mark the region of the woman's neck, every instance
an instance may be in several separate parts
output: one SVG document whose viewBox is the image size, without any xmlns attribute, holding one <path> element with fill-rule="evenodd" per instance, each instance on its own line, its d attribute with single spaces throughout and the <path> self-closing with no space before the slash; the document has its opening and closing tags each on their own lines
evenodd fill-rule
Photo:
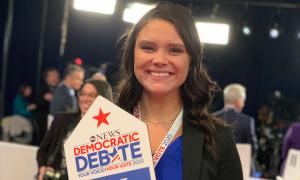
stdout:
<svg viewBox="0 0 300 180">
<path fill-rule="evenodd" d="M 143 94 L 139 105 L 140 105 L 142 119 L 147 122 L 147 121 L 160 124 L 158 123 L 168 121 L 174 121 L 176 117 L 180 111 L 182 107 L 182 101 L 181 97 L 179 93 L 170 94 L 162 96 L 155 96 L 145 92 Z"/>
</svg>

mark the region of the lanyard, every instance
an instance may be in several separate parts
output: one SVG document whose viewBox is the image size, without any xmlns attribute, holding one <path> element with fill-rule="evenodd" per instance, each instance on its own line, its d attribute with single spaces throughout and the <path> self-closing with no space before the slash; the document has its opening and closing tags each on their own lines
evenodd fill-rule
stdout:
<svg viewBox="0 0 300 180">
<path fill-rule="evenodd" d="M 177 116 L 176 119 L 173 123 L 171 127 L 163 139 L 161 143 L 155 152 L 153 156 L 153 161 L 154 167 L 156 166 L 160 159 L 171 142 L 175 135 L 178 130 L 182 124 L 183 119 L 182 118 L 183 114 L 183 110 L 182 108 L 180 112 Z M 136 106 L 134 109 L 134 116 L 139 119 L 141 120 L 141 112 L 139 106 Z"/>
</svg>

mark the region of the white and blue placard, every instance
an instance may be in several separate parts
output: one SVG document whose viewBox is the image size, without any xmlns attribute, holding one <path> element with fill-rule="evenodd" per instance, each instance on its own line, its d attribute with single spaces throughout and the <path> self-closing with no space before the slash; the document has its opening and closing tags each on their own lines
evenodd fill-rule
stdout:
<svg viewBox="0 0 300 180">
<path fill-rule="evenodd" d="M 285 166 L 283 178 L 285 180 L 300 180 L 300 150 L 292 149 L 290 149 L 288 153 L 288 157 Z"/>
<path fill-rule="evenodd" d="M 132 180 L 155 180 L 155 175 L 151 153 L 149 138 L 146 124 L 120 108 L 111 102 L 100 96 L 99 95 L 72 133 L 64 145 L 69 179 L 73 180 L 77 179 L 82 180 L 90 179 L 109 180 L 121 179 Z"/>
</svg>

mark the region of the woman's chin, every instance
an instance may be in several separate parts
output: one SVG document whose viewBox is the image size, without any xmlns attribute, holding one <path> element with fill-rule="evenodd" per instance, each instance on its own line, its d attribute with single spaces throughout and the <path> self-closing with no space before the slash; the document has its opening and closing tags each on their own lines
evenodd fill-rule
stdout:
<svg viewBox="0 0 300 180">
<path fill-rule="evenodd" d="M 157 88 L 152 88 L 148 90 L 146 90 L 148 93 L 154 95 L 159 96 L 163 96 L 174 93 L 174 92 L 178 92 L 180 91 L 170 89 L 167 87 L 161 87 Z"/>
</svg>

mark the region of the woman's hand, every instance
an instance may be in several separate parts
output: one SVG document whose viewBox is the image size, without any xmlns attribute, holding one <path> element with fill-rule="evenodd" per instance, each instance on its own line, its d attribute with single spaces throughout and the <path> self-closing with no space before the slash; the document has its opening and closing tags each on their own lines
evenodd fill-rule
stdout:
<svg viewBox="0 0 300 180">
<path fill-rule="evenodd" d="M 46 166 L 42 166 L 39 168 L 38 179 L 39 180 L 43 180 L 43 177 L 46 171 Z"/>
<path fill-rule="evenodd" d="M 44 174 L 45 176 L 46 171 L 50 171 L 54 172 L 54 169 L 51 167 L 41 166 L 39 169 L 39 171 L 38 180 L 43 180 Z"/>
<path fill-rule="evenodd" d="M 36 104 L 31 104 L 27 106 L 27 110 L 32 111 L 30 110 L 35 110 L 36 108 Z"/>
</svg>

